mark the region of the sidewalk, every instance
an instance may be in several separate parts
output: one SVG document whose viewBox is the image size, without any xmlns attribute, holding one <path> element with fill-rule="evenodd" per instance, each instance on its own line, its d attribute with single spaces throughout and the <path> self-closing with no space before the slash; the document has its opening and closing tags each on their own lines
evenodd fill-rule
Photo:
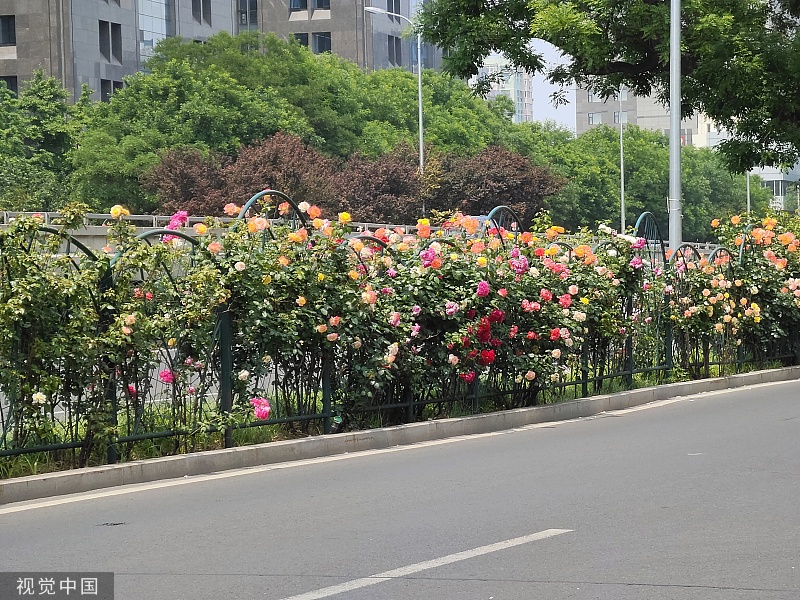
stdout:
<svg viewBox="0 0 800 600">
<path fill-rule="evenodd" d="M 0 505 L 35 499 L 83 492 L 110 487 L 205 474 L 221 471 L 383 448 L 451 437 L 500 431 L 538 423 L 575 419 L 677 397 L 766 383 L 800 379 L 800 366 L 796 366 L 703 380 L 677 383 L 587 398 L 570 402 L 450 419 L 435 420 L 377 429 L 291 440 L 248 446 L 59 472 L 0 481 Z"/>
</svg>

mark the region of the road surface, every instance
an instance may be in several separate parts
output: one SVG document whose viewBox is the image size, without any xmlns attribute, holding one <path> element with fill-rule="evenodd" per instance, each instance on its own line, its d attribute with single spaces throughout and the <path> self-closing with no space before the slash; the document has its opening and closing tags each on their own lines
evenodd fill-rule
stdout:
<svg viewBox="0 0 800 600">
<path fill-rule="evenodd" d="M 520 600 L 545 599 L 798 600 L 800 588 L 800 381 L 703 394 L 574 421 L 533 426 L 512 431 L 107 490 L 74 496 L 0 506 L 3 571 L 114 571 L 117 600 L 229 599 L 304 600 L 323 598 L 358 600 Z"/>
</svg>

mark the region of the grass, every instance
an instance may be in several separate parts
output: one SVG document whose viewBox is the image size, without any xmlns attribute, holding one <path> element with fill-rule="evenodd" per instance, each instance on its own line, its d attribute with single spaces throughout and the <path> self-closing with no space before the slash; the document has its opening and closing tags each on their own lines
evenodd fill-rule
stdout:
<svg viewBox="0 0 800 600">
<path fill-rule="evenodd" d="M 197 452 L 224 448 L 223 432 L 200 432 L 193 435 L 161 438 L 119 444 L 121 459 L 132 461 L 168 456 L 186 452 Z M 0 480 L 54 472 L 70 469 L 75 461 L 59 459 L 57 453 L 36 452 L 0 459 Z M 246 446 L 321 434 L 322 419 L 308 423 L 308 431 L 304 433 L 290 424 L 276 424 L 237 428 L 232 431 L 233 446 Z M 594 392 L 591 383 L 589 396 L 612 393 L 664 384 L 691 380 L 689 373 L 676 365 L 672 370 L 656 373 L 639 373 L 634 375 L 630 387 L 619 377 L 605 380 L 601 389 Z M 462 417 L 473 414 L 471 400 L 456 400 L 436 410 L 431 403 L 422 411 L 422 420 Z M 736 367 L 732 365 L 709 365 L 709 377 L 716 377 L 735 373 L 777 368 L 784 366 L 778 361 L 756 363 L 744 363 Z M 571 401 L 582 397 L 580 382 L 540 395 L 537 400 L 539 405 Z M 494 397 L 485 394 L 479 399 L 478 414 L 507 409 Z M 365 429 L 381 427 L 387 424 L 382 414 L 378 412 L 365 416 L 359 424 Z M 99 445 L 90 460 L 90 465 L 105 464 L 106 447 Z M 398 407 L 398 411 L 405 417 L 405 407 Z M 120 426 L 122 432 L 126 427 Z"/>
</svg>

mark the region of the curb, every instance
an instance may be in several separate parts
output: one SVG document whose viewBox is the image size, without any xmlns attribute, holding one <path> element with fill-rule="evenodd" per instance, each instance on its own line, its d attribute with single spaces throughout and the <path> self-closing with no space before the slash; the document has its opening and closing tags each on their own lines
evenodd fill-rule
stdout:
<svg viewBox="0 0 800 600">
<path fill-rule="evenodd" d="M 800 365 L 695 381 L 676 383 L 587 398 L 563 403 L 455 418 L 422 422 L 377 429 L 283 441 L 145 460 L 16 478 L 0 482 L 0 505 L 16 502 L 84 492 L 112 487 L 206 474 L 214 472 L 315 458 L 338 454 L 380 449 L 451 437 L 500 431 L 540 423 L 575 419 L 677 397 L 760 384 L 800 379 Z"/>
</svg>

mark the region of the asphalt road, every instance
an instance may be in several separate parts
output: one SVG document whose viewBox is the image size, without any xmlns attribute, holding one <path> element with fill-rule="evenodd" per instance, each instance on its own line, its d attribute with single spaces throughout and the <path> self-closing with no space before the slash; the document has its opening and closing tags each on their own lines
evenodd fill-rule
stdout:
<svg viewBox="0 0 800 600">
<path fill-rule="evenodd" d="M 708 394 L 576 421 L 528 427 L 520 430 L 145 485 L 0 507 L 1 571 L 115 571 L 117 600 L 229 599 L 440 600 L 563 599 L 798 600 L 800 588 L 800 382 L 790 382 Z"/>
</svg>

